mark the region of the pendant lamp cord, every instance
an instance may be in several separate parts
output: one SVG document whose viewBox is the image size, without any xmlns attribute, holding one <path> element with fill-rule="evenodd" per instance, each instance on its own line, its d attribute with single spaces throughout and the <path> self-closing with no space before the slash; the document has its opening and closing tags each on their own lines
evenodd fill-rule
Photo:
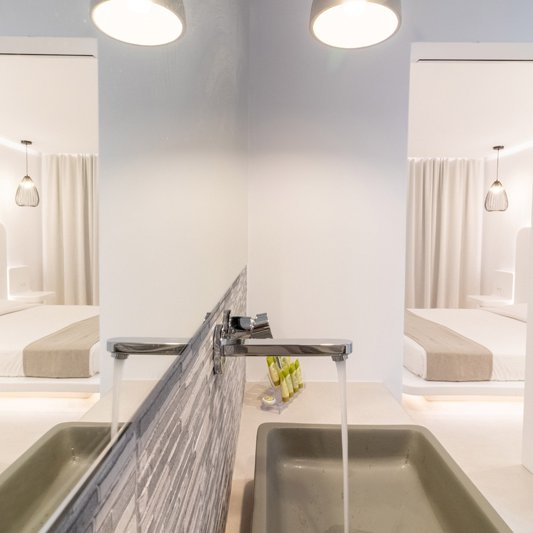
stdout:
<svg viewBox="0 0 533 533">
<path fill-rule="evenodd" d="M 29 145 L 25 144 L 26 152 L 26 157 L 25 155 L 26 163 L 26 175 L 28 175 L 28 146 Z"/>
<path fill-rule="evenodd" d="M 498 147 L 497 152 L 497 172 L 496 179 L 499 180 L 499 156 L 500 150 Z"/>
</svg>

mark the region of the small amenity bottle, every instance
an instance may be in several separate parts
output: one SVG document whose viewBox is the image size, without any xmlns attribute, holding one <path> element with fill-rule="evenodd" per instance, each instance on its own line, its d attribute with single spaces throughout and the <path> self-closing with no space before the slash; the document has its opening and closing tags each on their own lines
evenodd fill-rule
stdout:
<svg viewBox="0 0 533 533">
<path fill-rule="evenodd" d="M 281 369 L 279 372 L 280 381 L 281 389 L 282 402 L 288 402 L 290 398 L 289 390 L 288 387 L 287 380 L 285 377 L 284 373 Z"/>
<path fill-rule="evenodd" d="M 289 395 L 292 398 L 294 394 L 294 389 L 292 380 L 288 366 L 284 366 L 282 370 L 284 376 L 288 387 Z"/>
<path fill-rule="evenodd" d="M 302 377 L 302 373 L 299 361 L 300 360 L 296 359 L 294 365 L 295 363 L 295 367 L 298 383 L 299 388 L 303 388 L 304 386 L 303 380 Z"/>
<path fill-rule="evenodd" d="M 275 387 L 279 386 L 280 384 L 280 378 L 276 363 L 275 362 L 274 357 L 270 356 L 269 355 L 266 359 L 269 372 L 269 376 L 272 383 Z"/>
<path fill-rule="evenodd" d="M 291 361 L 291 360 L 290 356 L 282 356 L 281 355 L 280 360 L 282 367 L 284 367 L 290 365 Z"/>
<path fill-rule="evenodd" d="M 294 392 L 298 392 L 299 388 L 299 383 L 297 377 L 295 363 L 291 363 L 289 366 L 289 370 L 291 379 L 293 384 Z"/>
</svg>

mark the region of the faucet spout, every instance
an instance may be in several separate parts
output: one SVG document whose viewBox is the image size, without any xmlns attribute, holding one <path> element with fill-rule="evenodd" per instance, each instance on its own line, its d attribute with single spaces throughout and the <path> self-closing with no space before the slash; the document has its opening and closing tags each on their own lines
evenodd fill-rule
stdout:
<svg viewBox="0 0 533 533">
<path fill-rule="evenodd" d="M 235 341 L 230 339 L 226 340 L 223 339 L 221 345 L 221 352 L 224 357 L 247 356 L 257 357 L 276 356 L 291 356 L 314 357 L 330 356 L 336 361 L 345 360 L 352 351 L 352 342 L 344 339 L 243 339 Z"/>
<path fill-rule="evenodd" d="M 126 359 L 130 355 L 159 355 L 176 356 L 182 354 L 188 345 L 190 339 L 186 338 L 174 338 L 176 339 L 164 338 L 136 337 L 128 338 L 112 338 L 107 340 L 107 349 L 115 359 Z"/>
</svg>

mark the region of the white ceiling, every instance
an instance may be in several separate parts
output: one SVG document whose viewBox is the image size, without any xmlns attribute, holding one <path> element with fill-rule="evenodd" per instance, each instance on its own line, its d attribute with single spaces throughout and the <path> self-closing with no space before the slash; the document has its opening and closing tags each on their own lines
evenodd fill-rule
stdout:
<svg viewBox="0 0 533 533">
<path fill-rule="evenodd" d="M 16 55 L 0 55 L 0 138 L 19 143 L 21 139 L 31 140 L 35 151 L 43 153 L 98 153 L 98 109 L 97 62 L 94 57 L 44 56 Z"/>
<path fill-rule="evenodd" d="M 420 62 L 411 64 L 411 76 L 409 118 L 409 140 L 408 153 L 410 157 L 485 157 L 493 155 L 492 146 L 502 144 L 507 149 L 513 149 L 520 145 L 533 142 L 533 62 Z"/>
</svg>

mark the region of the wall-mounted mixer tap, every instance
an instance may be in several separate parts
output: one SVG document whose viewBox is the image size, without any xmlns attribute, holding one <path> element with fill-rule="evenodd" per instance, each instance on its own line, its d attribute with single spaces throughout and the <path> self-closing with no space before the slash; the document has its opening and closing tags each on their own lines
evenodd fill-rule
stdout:
<svg viewBox="0 0 533 533">
<path fill-rule="evenodd" d="M 232 317 L 230 311 L 226 310 L 223 314 L 223 322 L 215 327 L 213 345 L 214 373 L 221 374 L 226 357 L 249 356 L 257 357 L 276 356 L 306 356 L 316 357 L 329 356 L 335 361 L 345 360 L 352 351 L 352 341 L 342 339 L 272 339 L 267 313 L 258 315 L 254 318 L 248 317 Z"/>
</svg>

